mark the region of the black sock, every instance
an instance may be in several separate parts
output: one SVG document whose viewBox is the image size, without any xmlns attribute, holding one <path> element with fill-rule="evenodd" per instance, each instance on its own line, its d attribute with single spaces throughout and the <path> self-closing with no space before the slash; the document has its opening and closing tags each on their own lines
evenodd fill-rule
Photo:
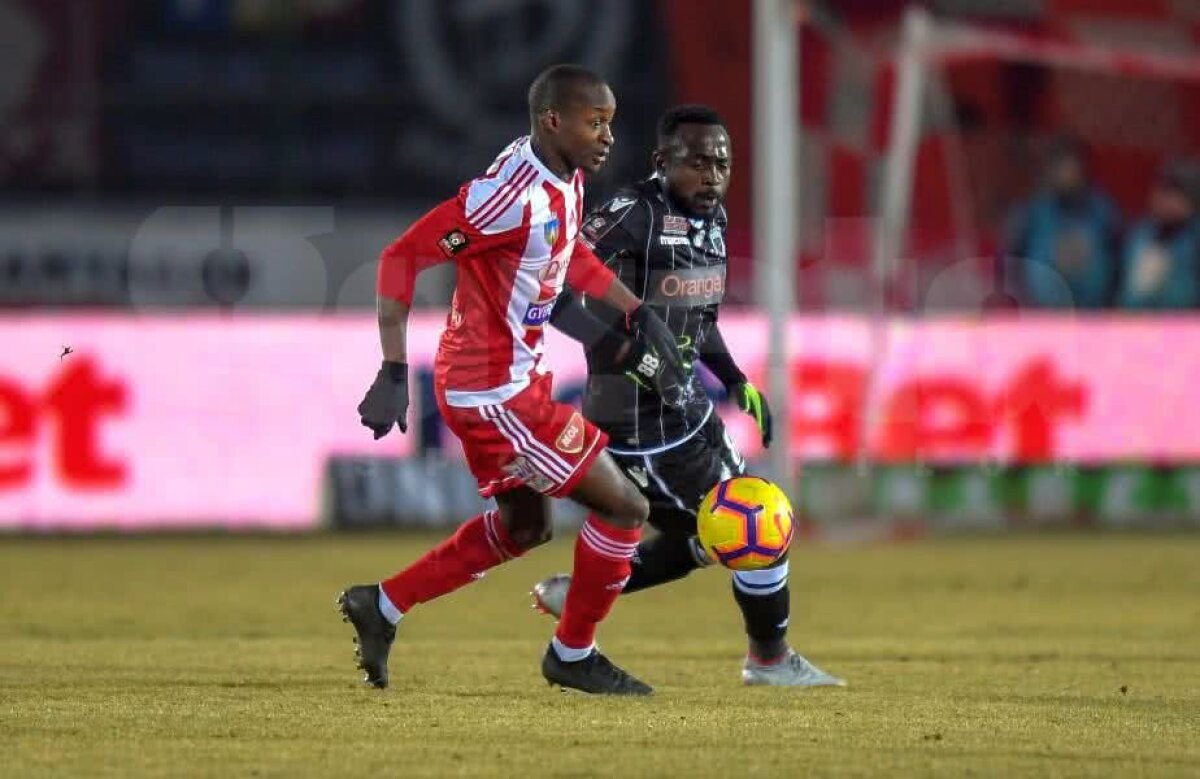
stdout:
<svg viewBox="0 0 1200 779">
<path fill-rule="evenodd" d="M 790 608 L 790 596 L 787 580 L 788 567 L 786 561 L 781 565 L 757 571 L 735 573 L 733 581 L 733 591 L 735 599 L 742 613 L 749 644 L 749 651 L 757 659 L 768 662 L 779 659 L 789 649 L 786 638 Z"/>
<path fill-rule="evenodd" d="M 631 562 L 631 574 L 622 594 L 626 594 L 683 578 L 701 565 L 693 546 L 695 538 L 677 534 L 660 534 L 639 544 Z"/>
</svg>

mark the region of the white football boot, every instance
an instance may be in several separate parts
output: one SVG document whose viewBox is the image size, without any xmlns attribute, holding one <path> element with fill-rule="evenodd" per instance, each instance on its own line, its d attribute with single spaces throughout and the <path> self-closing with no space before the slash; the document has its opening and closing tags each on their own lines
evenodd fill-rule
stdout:
<svg viewBox="0 0 1200 779">
<path fill-rule="evenodd" d="M 536 583 L 530 593 L 533 600 L 532 608 L 533 608 L 556 619 L 560 618 L 564 608 L 567 594 L 571 581 L 571 576 L 567 574 L 556 574 Z"/>
<path fill-rule="evenodd" d="M 780 661 L 770 664 L 761 664 L 747 657 L 743 665 L 742 676 L 743 683 L 748 686 L 783 686 L 794 687 L 847 686 L 846 681 L 831 675 L 820 669 L 790 648 L 786 655 Z"/>
<path fill-rule="evenodd" d="M 846 681 L 823 671 L 790 648 L 782 660 L 771 664 L 760 664 L 747 657 L 743 665 L 742 678 L 744 684 L 750 686 L 783 686 L 796 687 L 847 686 Z M 533 608 L 556 619 L 561 616 L 571 580 L 570 574 L 556 574 L 536 583 L 530 593 L 533 600 Z"/>
</svg>

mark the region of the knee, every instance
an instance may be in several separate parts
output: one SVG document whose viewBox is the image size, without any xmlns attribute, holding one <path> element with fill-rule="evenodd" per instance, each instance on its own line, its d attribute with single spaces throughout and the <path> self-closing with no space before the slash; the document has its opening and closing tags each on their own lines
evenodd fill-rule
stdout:
<svg viewBox="0 0 1200 779">
<path fill-rule="evenodd" d="M 646 497 L 630 482 L 626 482 L 623 486 L 623 490 L 618 500 L 618 505 L 611 519 L 621 526 L 632 528 L 640 527 L 647 521 L 650 511 L 650 506 Z"/>
<path fill-rule="evenodd" d="M 545 521 L 538 523 L 526 522 L 508 526 L 510 539 L 521 550 L 526 551 L 546 543 L 553 538 L 553 526 L 547 517 Z"/>
<path fill-rule="evenodd" d="M 536 546 L 540 546 L 553 537 L 554 527 L 548 514 L 543 514 L 538 511 L 522 511 L 506 510 L 502 508 L 500 512 L 500 519 L 504 524 L 504 529 L 508 532 L 510 542 L 524 553 Z"/>
</svg>

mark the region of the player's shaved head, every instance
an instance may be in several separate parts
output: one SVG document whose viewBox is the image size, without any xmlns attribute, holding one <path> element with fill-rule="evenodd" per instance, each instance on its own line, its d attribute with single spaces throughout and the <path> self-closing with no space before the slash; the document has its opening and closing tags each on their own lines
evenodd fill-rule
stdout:
<svg viewBox="0 0 1200 779">
<path fill-rule="evenodd" d="M 546 69 L 533 81 L 528 94 L 532 141 L 535 152 L 549 168 L 567 181 L 578 168 L 594 173 L 603 165 L 614 142 L 611 126 L 616 109 L 615 97 L 605 81 L 596 73 L 579 65 L 559 64 Z"/>
<path fill-rule="evenodd" d="M 595 96 L 596 91 L 607 86 L 605 80 L 595 72 L 576 64 L 558 64 L 545 69 L 535 79 L 531 85 L 528 94 L 528 103 L 531 119 L 534 120 L 545 111 L 550 110 L 560 111 L 575 106 L 588 104 Z"/>
</svg>

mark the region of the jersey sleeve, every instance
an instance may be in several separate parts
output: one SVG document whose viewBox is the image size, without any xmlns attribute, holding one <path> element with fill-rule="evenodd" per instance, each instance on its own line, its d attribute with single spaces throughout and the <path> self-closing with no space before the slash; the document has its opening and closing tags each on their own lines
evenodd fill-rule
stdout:
<svg viewBox="0 0 1200 779">
<path fill-rule="evenodd" d="M 737 385 L 746 381 L 746 377 L 737 365 L 721 333 L 716 321 L 716 306 L 711 306 L 711 312 L 712 324 L 700 348 L 700 359 L 722 383 L 728 390 Z M 707 310 L 704 315 L 710 316 Z"/>
<path fill-rule="evenodd" d="M 566 276 L 566 282 L 571 288 L 591 297 L 602 298 L 609 290 L 616 278 L 614 272 L 602 262 L 584 241 L 578 239 L 574 245 Z"/>
<path fill-rule="evenodd" d="M 461 190 L 457 197 L 444 201 L 423 216 L 382 252 L 377 273 L 377 291 L 379 295 L 411 305 L 417 275 L 426 268 L 449 261 L 456 261 L 476 252 L 495 250 L 505 245 L 515 233 L 513 228 L 520 225 L 520 214 L 516 225 L 510 225 L 511 215 L 503 211 L 494 219 L 490 219 L 490 213 L 480 214 L 482 200 L 476 203 L 472 215 L 470 191 L 475 181 Z"/>
<path fill-rule="evenodd" d="M 528 191 L 532 182 L 537 178 L 537 173 L 529 163 L 522 162 L 512 169 L 507 176 L 492 175 L 476 179 L 463 186 L 460 192 L 464 220 L 481 235 L 498 235 L 521 227 L 525 219 L 525 206 L 528 200 Z M 504 168 L 503 159 L 494 164 Z"/>
</svg>

